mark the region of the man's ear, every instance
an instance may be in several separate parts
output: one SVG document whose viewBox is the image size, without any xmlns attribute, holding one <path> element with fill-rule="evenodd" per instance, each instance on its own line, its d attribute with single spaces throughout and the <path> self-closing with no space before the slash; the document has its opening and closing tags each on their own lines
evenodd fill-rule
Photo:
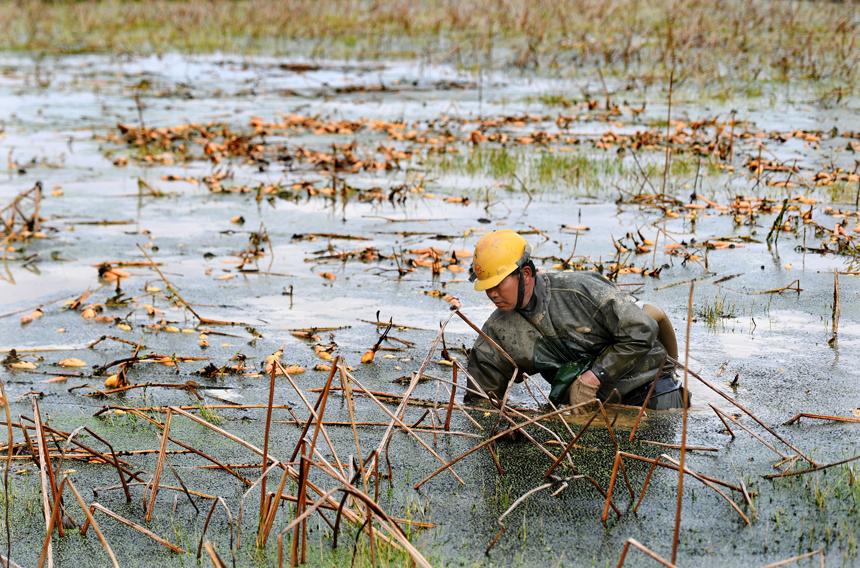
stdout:
<svg viewBox="0 0 860 568">
<path fill-rule="evenodd" d="M 525 266 L 521 269 L 526 277 L 530 278 L 534 278 L 535 274 L 534 270 L 531 266 L 527 265 L 528 266 Z"/>
</svg>

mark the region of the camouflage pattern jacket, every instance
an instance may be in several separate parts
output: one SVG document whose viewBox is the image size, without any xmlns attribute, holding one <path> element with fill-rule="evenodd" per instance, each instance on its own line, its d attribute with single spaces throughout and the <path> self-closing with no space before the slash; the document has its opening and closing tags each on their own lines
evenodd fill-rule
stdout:
<svg viewBox="0 0 860 568">
<path fill-rule="evenodd" d="M 658 340 L 658 324 L 609 281 L 595 272 L 536 273 L 533 297 L 526 308 L 518 311 L 495 311 L 483 326 L 483 331 L 492 338 L 515 360 L 520 373 L 530 374 L 539 373 L 550 383 L 561 365 L 586 358 L 601 383 L 598 395 L 604 401 L 616 387 L 623 396 L 657 378 L 658 373 L 672 370 L 666 351 Z M 508 360 L 480 336 L 468 355 L 468 370 L 471 377 L 486 392 L 502 398 L 515 369 Z M 469 387 L 477 390 L 471 379 Z"/>
</svg>

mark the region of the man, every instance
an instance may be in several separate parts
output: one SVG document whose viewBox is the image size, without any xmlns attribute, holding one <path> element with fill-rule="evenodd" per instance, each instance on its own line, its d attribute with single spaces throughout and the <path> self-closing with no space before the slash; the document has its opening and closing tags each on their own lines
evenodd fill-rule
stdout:
<svg viewBox="0 0 860 568">
<path fill-rule="evenodd" d="M 639 307 L 605 278 L 594 272 L 538 273 L 530 257 L 530 247 L 524 238 L 512 230 L 500 230 L 484 235 L 476 245 L 470 279 L 477 291 L 484 291 L 497 308 L 482 329 L 513 358 L 521 374 L 540 373 L 552 386 L 550 399 L 557 404 L 579 405 L 595 398 L 605 401 L 616 388 L 623 404 L 642 405 L 654 382 L 647 406 L 652 409 L 680 408 L 683 404 L 682 387 L 674 377 L 674 364 L 667 359 L 667 345 L 676 359 L 677 348 L 673 329 L 661 309 L 652 306 Z M 502 398 L 514 371 L 510 362 L 484 339 L 479 337 L 468 356 L 468 372 L 483 392 Z M 588 406 L 580 406 L 574 411 L 585 412 Z M 477 390 L 476 385 L 470 381 L 470 388 Z"/>
</svg>

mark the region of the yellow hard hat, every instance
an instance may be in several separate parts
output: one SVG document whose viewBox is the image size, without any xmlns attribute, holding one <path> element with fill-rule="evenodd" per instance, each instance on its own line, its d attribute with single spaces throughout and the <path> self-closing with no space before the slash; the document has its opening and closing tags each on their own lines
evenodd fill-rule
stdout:
<svg viewBox="0 0 860 568">
<path fill-rule="evenodd" d="M 531 250 L 526 240 L 513 230 L 506 229 L 492 232 L 482 237 L 476 245 L 470 275 L 470 281 L 474 282 L 474 289 L 478 291 L 484 291 L 496 286 L 507 276 L 529 263 Z"/>
</svg>

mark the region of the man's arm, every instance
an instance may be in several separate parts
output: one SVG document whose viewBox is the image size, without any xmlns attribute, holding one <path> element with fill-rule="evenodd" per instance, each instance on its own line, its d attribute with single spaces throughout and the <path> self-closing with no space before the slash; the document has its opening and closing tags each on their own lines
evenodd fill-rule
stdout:
<svg viewBox="0 0 860 568">
<path fill-rule="evenodd" d="M 658 329 L 657 323 L 633 303 L 614 290 L 600 304 L 595 317 L 608 336 L 609 344 L 599 355 L 590 369 L 603 385 L 612 385 L 619 379 L 635 368 L 640 359 L 649 353 L 657 339 Z"/>
<path fill-rule="evenodd" d="M 514 369 L 510 362 L 483 339 L 479 337 L 468 355 L 467 368 L 470 378 L 467 384 L 469 388 L 479 392 L 482 390 L 488 394 L 495 394 L 499 399 L 503 397 L 509 381 L 513 375 Z M 466 398 L 478 398 L 478 394 L 466 392 Z"/>
</svg>

